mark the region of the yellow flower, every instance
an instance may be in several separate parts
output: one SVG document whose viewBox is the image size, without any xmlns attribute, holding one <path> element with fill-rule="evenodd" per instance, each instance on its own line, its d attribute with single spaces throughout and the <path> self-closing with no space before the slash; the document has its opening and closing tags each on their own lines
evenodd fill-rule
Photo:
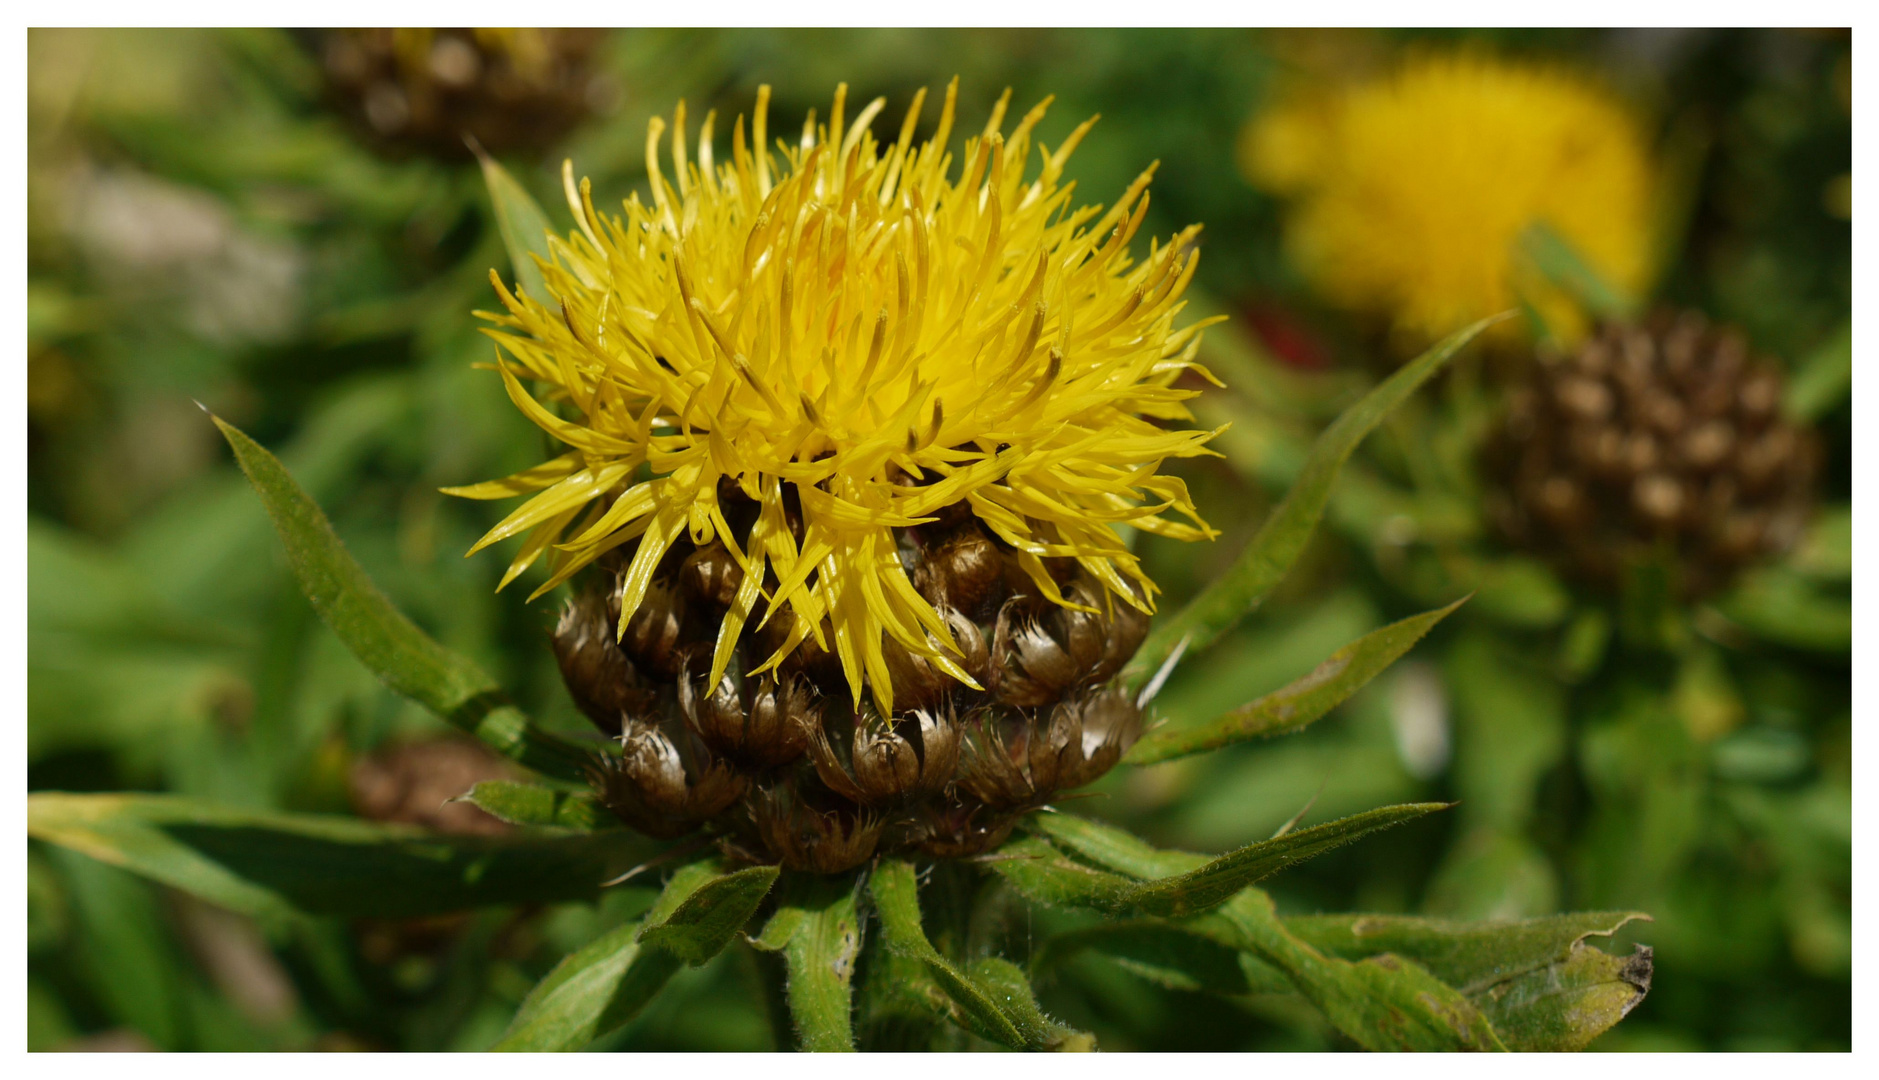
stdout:
<svg viewBox="0 0 1879 1080">
<path fill-rule="evenodd" d="M 1550 319 L 1572 325 L 1578 318 L 1564 297 L 1537 280 L 1515 257 L 1516 240 L 1531 224 L 1544 223 L 1561 235 L 1615 288 L 1637 295 L 1654 275 L 1650 217 L 1655 175 L 1640 123 L 1622 103 L 1583 77 L 1564 70 L 1464 53 L 1413 58 L 1387 78 L 1273 108 L 1249 125 L 1240 146 L 1242 165 L 1257 185 L 1292 199 L 1285 242 L 1297 265 L 1330 300 L 1348 308 L 1384 315 L 1410 341 L 1425 341 L 1526 299 Z"/>
<path fill-rule="evenodd" d="M 1032 139 L 1049 99 L 1001 135 L 1009 92 L 955 163 L 946 146 L 954 125 L 955 79 L 932 140 L 913 142 L 924 93 L 917 95 L 892 145 L 879 145 L 869 129 L 884 99 L 846 121 L 843 85 L 823 126 L 810 114 L 797 141 L 772 155 L 762 88 L 747 142 L 738 118 L 728 163 L 716 157 L 709 114 L 690 154 L 682 102 L 672 128 L 669 175 L 659 156 L 665 121 L 649 124 L 646 156 L 652 203 L 629 197 L 623 218 L 602 216 L 567 164 L 562 175 L 579 231 L 551 239 L 545 298 L 500 291 L 497 367 L 513 403 L 570 450 L 526 472 L 450 493 L 481 499 L 537 493 L 472 548 L 527 534 L 503 584 L 545 555 L 551 572 L 538 597 L 608 550 L 637 540 L 620 592 L 622 633 L 668 548 L 685 533 L 700 547 L 721 539 L 744 574 L 717 636 L 711 680 L 721 677 L 747 620 L 790 619 L 788 642 L 756 670 L 771 669 L 808 637 L 835 653 L 858 705 L 866 685 L 885 714 L 893 708 L 883 635 L 969 684 L 946 620 L 912 587 L 895 533 L 958 503 L 1013 549 L 1040 594 L 1072 607 L 1042 560 L 1070 557 L 1120 601 L 1151 611 L 1154 589 L 1114 526 L 1186 540 L 1213 538 L 1178 478 L 1156 475 L 1163 458 L 1201 455 L 1211 434 L 1163 425 L 1191 418 L 1175 382 L 1193 363 L 1203 323 L 1176 328 L 1181 295 L 1196 267 L 1193 226 L 1133 262 L 1128 244 L 1144 218 L 1151 165 L 1111 208 L 1073 206 L 1063 166 L 1094 120 L 1077 128 L 1053 151 Z M 754 525 L 733 530 L 719 502 L 733 488 L 758 505 Z"/>
</svg>

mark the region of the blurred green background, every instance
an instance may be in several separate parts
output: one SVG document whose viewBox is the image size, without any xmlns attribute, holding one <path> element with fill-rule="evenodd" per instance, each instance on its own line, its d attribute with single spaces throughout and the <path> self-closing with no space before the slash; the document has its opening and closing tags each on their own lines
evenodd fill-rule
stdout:
<svg viewBox="0 0 1879 1080">
<path fill-rule="evenodd" d="M 1698 607 L 1663 612 L 1650 626 L 1501 545 L 1484 525 L 1471 448 L 1496 400 L 1492 370 L 1522 362 L 1518 334 L 1427 390 L 1359 451 L 1312 551 L 1254 620 L 1178 674 L 1159 704 L 1165 715 L 1206 718 L 1290 681 L 1360 633 L 1472 590 L 1476 597 L 1381 680 L 1303 735 L 1109 777 L 1082 806 L 1168 844 L 1214 851 L 1265 837 L 1312 799 L 1315 820 L 1398 800 L 1453 797 L 1462 806 L 1271 881 L 1282 908 L 1514 917 L 1570 909 L 1640 907 L 1657 922 L 1627 932 L 1658 950 L 1651 996 L 1596 1046 L 1613 1049 L 1845 1049 L 1850 1043 L 1850 397 L 1850 34 L 1827 31 L 617 31 L 596 39 L 580 123 L 547 154 L 497 153 L 553 209 L 563 156 L 609 201 L 641 184 L 646 119 L 686 98 L 692 116 L 748 112 L 760 83 L 773 85 L 772 130 L 787 131 L 845 80 L 853 101 L 887 95 L 885 132 L 917 90 L 961 77 L 961 126 L 975 125 L 1007 85 L 1017 107 L 1056 94 L 1041 136 L 1052 144 L 1091 113 L 1103 118 L 1069 165 L 1082 201 L 1106 201 L 1158 158 L 1148 233 L 1206 223 L 1192 309 L 1235 316 L 1210 332 L 1201 358 L 1229 384 L 1196 404 L 1226 457 L 1183 470 L 1223 540 L 1200 549 L 1142 540 L 1149 567 L 1176 604 L 1223 568 L 1293 477 L 1314 434 L 1397 358 L 1387 334 L 1316 295 L 1282 243 L 1283 208 L 1239 171 L 1243 128 L 1280 96 L 1366 77 L 1405 54 L 1460 49 L 1587 72 L 1627 103 L 1665 166 L 1667 255 L 1651 300 L 1705 310 L 1819 388 L 1810 413 L 1827 451 L 1819 510 L 1799 547 Z M 271 527 L 197 402 L 279 452 L 375 578 L 426 630 L 487 665 L 547 724 L 582 731 L 545 643 L 555 604 L 493 591 L 505 559 L 460 557 L 504 507 L 443 498 L 436 488 L 499 476 L 540 459 L 541 438 L 500 393 L 470 310 L 494 305 L 486 274 L 507 263 L 473 160 L 432 158 L 367 135 L 324 88 L 327 46 L 317 32 L 36 30 L 29 34 L 29 788 L 177 792 L 238 806 L 388 814 L 362 791 L 387 749 L 441 734 L 441 725 L 379 685 L 322 626 L 294 587 Z M 311 924 L 287 939 L 68 851 L 28 846 L 30 1047 L 481 1049 L 553 960 L 629 914 L 620 904 L 489 911 L 426 925 Z M 1046 1006 L 1115 1049 L 1337 1048 L 1334 1033 L 1284 1000 L 1222 999 L 1153 986 L 1092 957 L 1040 988 Z M 611 1044 L 626 1049 L 767 1049 L 772 1037 L 748 972 L 731 953 L 680 980 Z"/>
</svg>

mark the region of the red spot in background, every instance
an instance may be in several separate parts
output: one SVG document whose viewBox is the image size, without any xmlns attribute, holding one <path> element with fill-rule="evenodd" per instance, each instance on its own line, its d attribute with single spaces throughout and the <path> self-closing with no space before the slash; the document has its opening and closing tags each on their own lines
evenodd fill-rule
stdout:
<svg viewBox="0 0 1879 1080">
<path fill-rule="evenodd" d="M 1278 301 L 1261 298 L 1244 300 L 1240 305 L 1241 315 L 1266 350 L 1287 366 L 1300 371 L 1323 371 L 1332 365 L 1332 353 L 1318 334 L 1294 311 Z"/>
</svg>

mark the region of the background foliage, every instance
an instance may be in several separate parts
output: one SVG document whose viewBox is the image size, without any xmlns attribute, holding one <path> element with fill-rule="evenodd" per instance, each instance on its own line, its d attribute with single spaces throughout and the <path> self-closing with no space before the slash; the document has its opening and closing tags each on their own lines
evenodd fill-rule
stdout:
<svg viewBox="0 0 1879 1080">
<path fill-rule="evenodd" d="M 547 160 L 506 163 L 550 207 L 564 153 L 610 198 L 638 183 L 645 119 L 675 103 L 745 112 L 768 81 L 781 119 L 824 108 L 835 82 L 896 104 L 959 74 L 964 117 L 978 116 L 1007 84 L 1020 105 L 1054 93 L 1047 142 L 1093 112 L 1104 118 L 1071 164 L 1082 194 L 1105 200 L 1158 158 L 1150 231 L 1206 222 L 1196 307 L 1232 312 L 1202 357 L 1232 388 L 1203 399 L 1203 421 L 1234 421 L 1219 460 L 1186 470 L 1197 500 L 1227 536 L 1207 549 L 1141 548 L 1174 603 L 1215 577 L 1297 476 L 1311 437 L 1397 358 L 1372 328 L 1318 303 L 1283 257 L 1279 210 L 1232 166 L 1241 127 L 1281 88 L 1374 69 L 1404 49 L 1467 45 L 1582 65 L 1610 80 L 1682 161 L 1686 213 L 1657 297 L 1736 323 L 1816 389 L 1813 411 L 1828 450 L 1823 509 L 1800 549 L 1704 607 L 1642 622 L 1497 546 L 1484 527 L 1467 442 L 1492 406 L 1457 371 L 1404 408 L 1361 448 L 1334 493 L 1328 524 L 1255 622 L 1176 674 L 1159 705 L 1176 717 L 1210 718 L 1292 681 L 1345 641 L 1473 589 L 1476 596 L 1390 671 L 1306 733 L 1113 775 L 1077 807 L 1169 846 L 1216 852 L 1265 838 L 1313 799 L 1312 822 L 1395 802 L 1459 798 L 1463 805 L 1290 871 L 1268 883 L 1283 915 L 1352 910 L 1508 918 L 1584 908 L 1650 910 L 1657 979 L 1642 1007 L 1595 1047 L 1840 1048 L 1850 1041 L 1849 401 L 1842 391 L 1850 284 L 1848 37 L 1825 32 L 1478 32 L 640 31 L 613 33 L 598 54 L 611 89 L 602 111 Z M 287 33 L 250 31 L 33 32 L 29 46 L 29 785 L 33 790 L 171 792 L 248 810 L 354 811 L 358 771 L 375 751 L 440 729 L 359 666 L 302 600 L 262 510 L 197 401 L 280 453 L 376 581 L 429 633 L 471 657 L 547 726 L 582 731 L 544 641 L 554 608 L 492 593 L 503 560 L 459 558 L 501 508 L 443 498 L 435 488 L 504 474 L 539 458 L 538 436 L 496 390 L 468 309 L 490 304 L 486 273 L 505 259 L 474 165 L 376 157 L 320 106 L 318 63 Z M 488 1047 L 556 959 L 645 915 L 655 889 L 626 885 L 600 899 L 412 922 L 333 917 L 286 929 L 199 903 L 68 850 L 29 846 L 29 1042 L 34 1048 L 135 1043 L 177 1049 Z M 1110 1048 L 1306 1048 L 1346 1046 L 1320 1021 L 1256 987 L 1222 998 L 1091 951 L 1054 959 L 1039 1004 Z M 744 949 L 690 969 L 609 1044 L 619 1048 L 768 1048 L 773 1034 Z"/>
</svg>

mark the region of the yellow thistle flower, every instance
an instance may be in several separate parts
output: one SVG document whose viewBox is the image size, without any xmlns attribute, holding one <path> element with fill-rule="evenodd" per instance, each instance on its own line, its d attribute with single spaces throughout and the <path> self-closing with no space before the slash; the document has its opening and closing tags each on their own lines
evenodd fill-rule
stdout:
<svg viewBox="0 0 1879 1080">
<path fill-rule="evenodd" d="M 627 198 L 624 218 L 602 216 L 567 164 L 562 177 L 580 231 L 551 239 L 545 298 L 497 287 L 508 313 L 492 315 L 499 373 L 515 405 L 570 450 L 526 472 L 449 493 L 480 499 L 537 493 L 472 548 L 527 534 L 503 584 L 546 555 L 551 573 L 537 597 L 614 547 L 638 540 L 620 587 L 620 631 L 643 600 L 659 560 L 683 533 L 702 546 L 721 539 L 744 573 L 717 635 L 711 681 L 723 675 L 747 620 L 792 619 L 788 642 L 755 671 L 770 670 L 809 637 L 836 654 L 858 705 L 865 684 L 888 715 L 893 693 L 882 648 L 884 634 L 968 685 L 948 624 L 912 586 L 893 530 L 932 521 L 939 510 L 960 503 L 1009 546 L 1041 594 L 1073 608 L 1041 560 L 1070 557 L 1120 601 L 1149 612 L 1156 590 L 1116 531 L 1118 524 L 1186 541 L 1213 537 L 1178 478 L 1156 474 L 1163 458 L 1203 455 L 1210 433 L 1161 426 L 1191 418 L 1175 380 L 1194 365 L 1202 322 L 1176 329 L 1181 294 L 1196 269 L 1193 226 L 1134 263 L 1128 245 L 1144 219 L 1151 165 L 1110 208 L 1073 206 L 1064 163 L 1095 120 L 1078 127 L 1053 151 L 1032 139 L 1048 98 L 1001 135 L 1009 91 L 953 168 L 954 80 L 932 140 L 913 141 L 925 91 L 917 95 L 892 145 L 879 145 L 869 129 L 884 98 L 846 121 L 844 84 L 824 125 L 811 113 L 796 144 L 768 152 L 767 87 L 760 90 L 748 143 L 739 117 L 728 163 L 717 158 L 708 114 L 691 156 L 682 102 L 672 125 L 670 175 L 659 156 L 665 120 L 650 121 L 646 155 L 652 203 Z M 719 506 L 720 492 L 734 486 L 761 508 L 747 534 L 735 536 Z"/>
<path fill-rule="evenodd" d="M 1583 325 L 1565 297 L 1535 279 L 1515 257 L 1516 240 L 1531 224 L 1545 223 L 1568 241 L 1612 286 L 1635 295 L 1643 292 L 1654 272 L 1650 220 L 1655 174 L 1639 122 L 1623 104 L 1580 74 L 1464 53 L 1414 58 L 1386 78 L 1273 108 L 1248 126 L 1240 145 L 1241 164 L 1255 184 L 1292 199 L 1285 239 L 1296 264 L 1328 298 L 1346 308 L 1383 314 L 1409 341 L 1419 343 L 1513 305 L 1522 295 L 1555 325 Z"/>
</svg>

